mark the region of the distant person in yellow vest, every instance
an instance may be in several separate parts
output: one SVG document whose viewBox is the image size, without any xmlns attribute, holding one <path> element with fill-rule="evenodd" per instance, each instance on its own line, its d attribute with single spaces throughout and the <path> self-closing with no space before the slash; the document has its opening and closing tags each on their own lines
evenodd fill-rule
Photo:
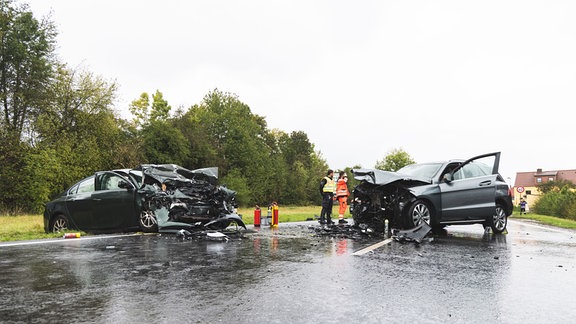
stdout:
<svg viewBox="0 0 576 324">
<path fill-rule="evenodd" d="M 349 194 L 347 183 L 348 178 L 346 173 L 344 171 L 340 171 L 339 178 L 337 182 L 336 191 L 336 198 L 339 203 L 339 213 L 338 220 L 339 224 L 345 224 L 347 223 L 344 217 L 345 212 L 347 208 L 347 202 Z"/>
<path fill-rule="evenodd" d="M 331 218 L 333 203 L 334 194 L 336 190 L 336 185 L 333 179 L 334 170 L 328 170 L 327 175 L 321 180 L 320 185 L 320 192 L 322 196 L 322 208 L 319 220 L 320 224 L 324 224 L 333 225 Z"/>
</svg>

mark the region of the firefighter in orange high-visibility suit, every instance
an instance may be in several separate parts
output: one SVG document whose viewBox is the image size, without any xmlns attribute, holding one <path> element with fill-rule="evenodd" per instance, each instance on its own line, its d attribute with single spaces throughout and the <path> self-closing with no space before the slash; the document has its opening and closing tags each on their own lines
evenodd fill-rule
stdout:
<svg viewBox="0 0 576 324">
<path fill-rule="evenodd" d="M 337 182 L 336 189 L 336 199 L 339 203 L 339 224 L 345 224 L 347 223 L 344 218 L 344 214 L 347 208 L 347 202 L 349 194 L 347 183 L 348 177 L 347 179 L 347 175 L 343 170 L 339 174 L 339 178 Z"/>
</svg>

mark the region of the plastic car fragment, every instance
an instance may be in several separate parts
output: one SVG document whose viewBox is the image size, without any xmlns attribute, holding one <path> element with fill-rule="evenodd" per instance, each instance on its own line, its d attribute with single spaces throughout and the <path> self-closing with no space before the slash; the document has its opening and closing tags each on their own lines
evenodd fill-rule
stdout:
<svg viewBox="0 0 576 324">
<path fill-rule="evenodd" d="M 176 231 L 175 233 L 177 237 L 180 237 L 185 239 L 198 238 L 205 238 L 209 240 L 216 241 L 226 241 L 226 243 L 229 239 L 229 236 L 221 232 L 217 231 L 195 231 L 191 232 L 187 230 L 183 229 Z"/>
<path fill-rule="evenodd" d="M 421 243 L 423 239 L 432 229 L 427 223 L 423 222 L 421 224 L 411 229 L 407 230 L 399 230 L 393 235 L 393 239 L 399 242 L 412 242 Z"/>
</svg>

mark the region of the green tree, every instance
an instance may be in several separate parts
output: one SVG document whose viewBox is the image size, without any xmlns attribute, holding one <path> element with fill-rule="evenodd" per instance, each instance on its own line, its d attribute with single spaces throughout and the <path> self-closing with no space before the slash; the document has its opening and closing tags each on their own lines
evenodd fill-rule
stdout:
<svg viewBox="0 0 576 324">
<path fill-rule="evenodd" d="M 41 203 L 38 202 L 45 197 L 45 186 L 37 188 L 36 183 L 50 183 L 40 178 L 39 171 L 50 172 L 50 164 L 41 162 L 44 156 L 33 148 L 35 138 L 31 126 L 34 122 L 46 98 L 48 86 L 51 80 L 53 63 L 55 62 L 54 49 L 56 35 L 54 25 L 49 19 L 38 21 L 26 5 L 17 5 L 12 0 L 0 0 L 0 101 L 2 117 L 0 119 L 0 186 L 0 207 L 8 212 L 35 211 Z"/>
<path fill-rule="evenodd" d="M 143 145 L 147 161 L 151 163 L 162 164 L 173 164 L 184 165 L 188 158 L 190 152 L 188 142 L 180 130 L 172 126 L 169 121 L 154 120 L 147 124 L 147 125 L 142 131 Z"/>
<path fill-rule="evenodd" d="M 0 126 L 7 130 L 4 136 L 11 136 L 21 140 L 24 131 L 31 124 L 38 112 L 46 95 L 46 89 L 52 75 L 52 68 L 54 61 L 54 49 L 56 33 L 53 23 L 48 19 L 38 21 L 29 10 L 27 5 L 16 6 L 12 0 L 0 0 L 0 100 L 2 107 L 2 118 L 0 122 Z"/>
<path fill-rule="evenodd" d="M 540 184 L 537 186 L 540 192 L 544 193 L 545 194 L 552 191 L 558 191 L 565 187 L 568 188 L 576 188 L 576 185 L 570 181 L 566 180 L 559 180 L 555 181 L 550 181 L 544 182 Z"/>
<path fill-rule="evenodd" d="M 282 152 L 288 165 L 293 165 L 297 162 L 300 162 L 304 167 L 309 168 L 312 162 L 312 157 L 314 153 L 314 148 L 313 144 L 309 140 L 307 134 L 301 131 L 294 131 L 289 135 L 284 133 L 280 135 L 279 141 L 279 145 Z"/>
<path fill-rule="evenodd" d="M 396 148 L 388 152 L 384 159 L 376 162 L 375 168 L 381 170 L 388 171 L 392 171 L 394 172 L 407 165 L 414 164 L 415 162 L 410 156 L 407 152 L 400 148 Z"/>
<path fill-rule="evenodd" d="M 112 163 L 118 168 L 132 168 L 147 161 L 146 160 L 143 139 L 139 135 L 130 123 L 131 122 L 121 119 L 117 119 L 118 126 L 121 130 L 118 134 L 115 147 L 115 153 L 112 158 Z"/>
<path fill-rule="evenodd" d="M 164 121 L 168 119 L 171 108 L 167 101 L 163 98 L 163 94 L 158 90 L 155 91 L 157 92 L 152 95 L 152 103 L 150 103 L 150 96 L 145 92 L 142 93 L 139 98 L 132 101 L 129 106 L 129 110 L 133 117 L 133 125 L 137 128 L 146 127 L 150 122 L 159 121 Z"/>
<path fill-rule="evenodd" d="M 281 131 L 276 131 L 278 146 L 284 161 L 284 165 L 289 175 L 288 180 L 282 184 L 285 188 L 283 191 L 283 200 L 289 204 L 310 204 L 316 200 L 317 190 L 310 188 L 310 182 L 319 182 L 316 172 L 311 172 L 315 155 L 314 146 L 309 140 L 307 134 L 301 131 L 294 131 L 289 135 Z"/>
<path fill-rule="evenodd" d="M 277 161 L 266 141 L 269 137 L 264 118 L 252 113 L 247 105 L 241 102 L 236 95 L 224 93 L 216 89 L 205 96 L 201 104 L 192 106 L 189 111 L 182 116 L 187 120 L 176 123 L 181 126 L 185 125 L 191 129 L 182 131 L 187 137 L 192 134 L 200 135 L 201 142 L 194 139 L 191 144 L 191 161 L 200 162 L 211 162 L 213 166 L 219 167 L 222 175 L 226 176 L 230 170 L 242 170 L 242 174 L 250 189 L 249 201 L 239 202 L 245 205 L 259 203 L 268 201 L 277 187 L 278 179 Z M 205 153 L 216 159 L 209 161 L 200 155 Z"/>
<path fill-rule="evenodd" d="M 245 173 L 238 169 L 231 169 L 225 176 L 220 179 L 220 184 L 225 186 L 237 192 L 236 200 L 239 202 L 243 202 L 245 203 L 250 201 L 252 196 L 252 191 L 247 178 L 243 174 Z"/>
<path fill-rule="evenodd" d="M 312 164 L 309 170 L 309 174 L 308 183 L 306 187 L 306 192 L 309 200 L 315 204 L 320 204 L 322 200 L 321 196 L 319 192 L 319 187 L 321 179 L 325 176 L 327 171 L 330 168 L 320 152 L 316 151 L 313 155 L 311 160 Z"/>
<path fill-rule="evenodd" d="M 142 93 L 138 99 L 132 101 L 129 106 L 129 110 L 132 114 L 133 118 L 129 131 L 134 135 L 133 139 L 143 151 L 145 156 L 144 161 L 151 163 L 172 163 L 188 167 L 190 151 L 189 143 L 180 129 L 175 127 L 175 122 L 169 120 L 169 114 L 171 107 L 163 97 L 163 95 L 158 89 L 152 96 L 152 101 L 150 104 L 150 97 L 147 92 Z"/>
<path fill-rule="evenodd" d="M 37 149 L 53 153 L 57 158 L 59 167 L 57 172 L 60 188 L 63 189 L 75 181 L 98 170 L 113 168 L 117 166 L 119 141 L 123 135 L 113 109 L 117 85 L 113 82 L 109 82 L 89 72 L 71 70 L 63 66 L 58 69 L 58 74 L 48 89 L 52 97 L 47 101 L 34 126 Z"/>
<path fill-rule="evenodd" d="M 148 122 L 149 118 L 149 108 L 150 102 L 149 95 L 145 92 L 140 95 L 140 97 L 132 101 L 129 106 L 129 110 L 133 117 L 132 121 L 135 128 L 139 129 L 144 126 Z"/>
<path fill-rule="evenodd" d="M 152 104 L 150 114 L 150 121 L 164 120 L 168 120 L 171 107 L 163 97 L 163 95 L 158 89 L 152 97 Z"/>
<path fill-rule="evenodd" d="M 219 166 L 220 164 L 219 152 L 216 148 L 215 141 L 206 131 L 196 115 L 194 106 L 192 109 L 176 117 L 173 122 L 174 126 L 179 129 L 188 142 L 190 153 L 186 162 L 183 163 L 183 166 L 190 169 L 195 169 L 210 166 Z"/>
</svg>

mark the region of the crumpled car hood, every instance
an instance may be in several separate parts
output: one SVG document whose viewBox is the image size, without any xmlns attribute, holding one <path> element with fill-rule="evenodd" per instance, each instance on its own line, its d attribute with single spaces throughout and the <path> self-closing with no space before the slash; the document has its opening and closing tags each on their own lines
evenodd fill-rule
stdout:
<svg viewBox="0 0 576 324">
<path fill-rule="evenodd" d="M 151 177 L 161 183 L 176 182 L 175 185 L 179 187 L 195 180 L 201 180 L 206 181 L 213 185 L 217 185 L 218 179 L 218 167 L 213 167 L 193 170 L 189 170 L 174 164 L 163 164 L 159 165 L 145 164 L 140 166 L 140 168 L 145 176 Z"/>
<path fill-rule="evenodd" d="M 386 171 L 375 169 L 354 169 L 350 171 L 354 174 L 354 179 L 376 185 L 387 185 L 392 183 L 401 182 L 406 185 L 428 184 L 432 182 L 431 179 L 427 179 L 417 178 L 402 174 L 394 172 Z"/>
</svg>

